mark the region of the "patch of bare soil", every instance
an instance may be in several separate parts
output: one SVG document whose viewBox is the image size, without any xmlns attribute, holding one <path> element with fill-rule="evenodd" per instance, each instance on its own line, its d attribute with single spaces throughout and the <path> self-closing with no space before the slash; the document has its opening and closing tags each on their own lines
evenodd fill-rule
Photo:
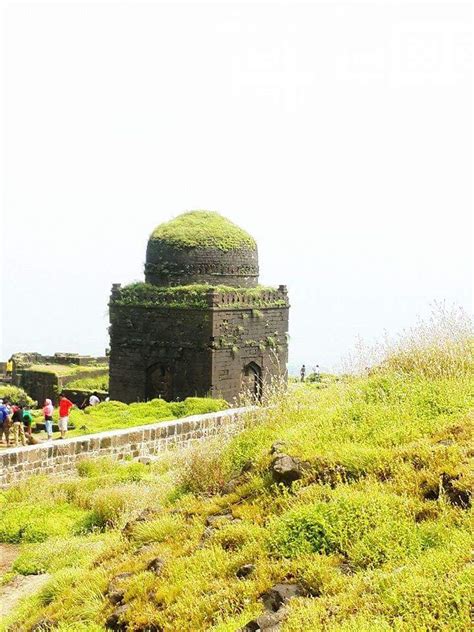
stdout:
<svg viewBox="0 0 474 632">
<path fill-rule="evenodd" d="M 16 605 L 20 599 L 37 591 L 50 577 L 47 573 L 40 575 L 22 576 L 20 575 L 16 576 L 7 584 L 0 586 L 0 622 L 3 617 L 7 616 Z M 19 552 L 19 546 L 8 544 L 0 544 L 0 577 L 11 570 L 13 563 Z"/>
</svg>

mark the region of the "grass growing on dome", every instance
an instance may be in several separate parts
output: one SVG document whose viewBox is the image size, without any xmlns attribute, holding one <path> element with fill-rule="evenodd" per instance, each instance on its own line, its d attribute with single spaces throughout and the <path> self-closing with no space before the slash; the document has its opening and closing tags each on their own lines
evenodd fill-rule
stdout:
<svg viewBox="0 0 474 632">
<path fill-rule="evenodd" d="M 226 252 L 239 248 L 256 249 L 256 242 L 248 233 L 232 222 L 218 213 L 211 211 L 197 210 L 184 213 L 170 221 L 159 225 L 153 232 L 150 239 L 154 241 L 160 241 L 178 248 L 214 248 Z"/>
</svg>

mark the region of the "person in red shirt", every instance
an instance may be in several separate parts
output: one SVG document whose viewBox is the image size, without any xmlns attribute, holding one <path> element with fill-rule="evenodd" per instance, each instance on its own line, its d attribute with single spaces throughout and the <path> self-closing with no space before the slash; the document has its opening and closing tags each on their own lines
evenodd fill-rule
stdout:
<svg viewBox="0 0 474 632">
<path fill-rule="evenodd" d="M 62 394 L 61 393 L 59 404 L 59 428 L 61 435 L 61 439 L 65 439 L 68 428 L 69 414 L 70 410 L 73 406 L 73 403 Z"/>
</svg>

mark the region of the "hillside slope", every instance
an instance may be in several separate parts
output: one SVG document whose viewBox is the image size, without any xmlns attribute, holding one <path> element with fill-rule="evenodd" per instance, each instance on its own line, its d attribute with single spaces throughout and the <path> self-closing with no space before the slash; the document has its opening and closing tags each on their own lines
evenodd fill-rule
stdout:
<svg viewBox="0 0 474 632">
<path fill-rule="evenodd" d="M 58 482 L 39 478 L 13 488 L 0 496 L 0 541 L 23 543 L 12 573 L 49 573 L 53 576 L 37 594 L 26 599 L 2 626 L 5 631 L 49 630 L 98 632 L 103 629 L 231 632 L 239 629 L 299 631 L 468 630 L 470 623 L 470 595 L 473 582 L 471 493 L 473 485 L 472 456 L 474 381 L 471 360 L 447 371 L 442 365 L 431 371 L 405 370 L 394 363 L 367 376 L 320 385 L 293 386 L 289 394 L 276 399 L 269 410 L 260 410 L 249 419 L 249 428 L 225 444 L 210 444 L 148 466 L 136 463 L 82 462 L 76 479 Z"/>
</svg>

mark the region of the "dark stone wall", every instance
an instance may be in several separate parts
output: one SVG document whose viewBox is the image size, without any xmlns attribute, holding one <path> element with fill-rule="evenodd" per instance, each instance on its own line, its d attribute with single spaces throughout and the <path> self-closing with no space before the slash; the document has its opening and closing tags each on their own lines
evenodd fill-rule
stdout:
<svg viewBox="0 0 474 632">
<path fill-rule="evenodd" d="M 181 309 L 113 305 L 111 301 L 110 310 L 111 323 L 110 386 L 110 398 L 127 402 L 140 401 L 160 396 L 167 400 L 183 399 L 192 395 L 222 397 L 232 403 L 247 384 L 245 369 L 252 362 L 260 372 L 263 391 L 273 379 L 286 375 L 287 353 L 288 307 L 237 308 Z M 233 297 L 227 295 L 226 300 L 231 303 Z"/>
<path fill-rule="evenodd" d="M 14 384 L 24 389 L 32 399 L 36 400 L 39 406 L 43 405 L 45 399 L 49 398 L 55 403 L 57 402 L 60 386 L 57 374 L 30 370 L 29 369 L 14 373 Z"/>
<path fill-rule="evenodd" d="M 285 376 L 288 356 L 288 308 L 260 308 L 262 309 L 216 310 L 213 314 L 213 343 L 215 347 L 213 365 L 213 395 L 231 401 L 249 387 L 245 377 L 245 368 L 252 362 L 261 370 L 263 396 L 273 381 Z"/>
<path fill-rule="evenodd" d="M 115 306 L 111 304 L 110 311 L 111 321 L 110 336 L 111 342 L 110 365 L 110 398 L 126 402 L 141 401 L 161 395 L 164 399 L 171 400 L 183 399 L 189 396 L 206 396 L 211 390 L 211 352 L 209 345 L 211 330 L 211 315 L 209 311 L 197 310 Z M 153 384 L 148 384 L 153 366 L 159 372 L 162 368 L 165 373 L 162 380 L 157 376 L 154 389 Z"/>
<path fill-rule="evenodd" d="M 53 372 L 39 371 L 35 371 L 34 365 L 30 368 L 22 369 L 18 369 L 14 371 L 12 383 L 16 386 L 23 388 L 31 398 L 37 401 L 39 406 L 43 405 L 44 401 L 48 398 L 52 400 L 54 405 L 58 403 L 60 393 L 67 384 L 81 378 L 89 378 L 100 377 L 107 374 L 107 369 L 100 369 L 88 371 L 81 374 L 63 376 L 59 376 Z"/>
<path fill-rule="evenodd" d="M 145 268 L 145 276 L 146 282 L 156 285 L 179 285 L 198 284 L 225 285 L 235 287 L 253 287 L 257 285 L 258 279 L 258 254 L 257 249 L 238 249 L 227 252 L 216 249 L 191 248 L 183 249 L 176 248 L 157 240 L 150 240 L 148 244 Z"/>
</svg>

